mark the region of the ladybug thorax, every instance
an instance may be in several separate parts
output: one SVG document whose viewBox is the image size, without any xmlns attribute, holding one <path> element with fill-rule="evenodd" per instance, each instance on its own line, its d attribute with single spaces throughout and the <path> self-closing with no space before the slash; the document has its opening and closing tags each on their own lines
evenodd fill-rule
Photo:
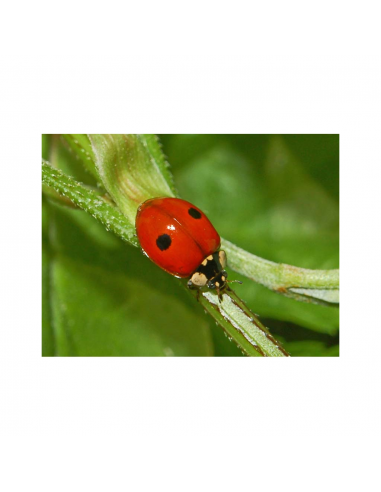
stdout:
<svg viewBox="0 0 381 492">
<path fill-rule="evenodd" d="M 206 257 L 197 269 L 192 275 L 188 283 L 189 286 L 202 287 L 206 286 L 211 289 L 223 290 L 226 285 L 227 273 L 225 270 L 226 264 L 226 255 L 224 251 L 219 251 Z"/>
</svg>

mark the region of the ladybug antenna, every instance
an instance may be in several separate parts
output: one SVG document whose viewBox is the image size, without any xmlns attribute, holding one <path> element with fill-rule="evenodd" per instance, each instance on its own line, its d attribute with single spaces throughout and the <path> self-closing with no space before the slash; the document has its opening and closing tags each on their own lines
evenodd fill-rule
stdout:
<svg viewBox="0 0 381 492">
<path fill-rule="evenodd" d="M 243 284 L 243 282 L 238 280 L 226 280 L 226 283 L 236 283 Z"/>
</svg>

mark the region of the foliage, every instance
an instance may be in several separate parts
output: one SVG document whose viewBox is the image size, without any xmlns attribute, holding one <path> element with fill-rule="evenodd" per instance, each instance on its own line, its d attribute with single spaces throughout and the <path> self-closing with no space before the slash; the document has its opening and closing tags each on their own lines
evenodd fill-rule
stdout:
<svg viewBox="0 0 381 492">
<path fill-rule="evenodd" d="M 79 210 L 66 207 L 45 198 L 43 204 L 43 355 L 241 355 L 240 350 L 224 336 L 223 332 L 184 289 L 179 288 L 178 281 L 160 270 L 132 247 L 110 234 L 90 216 Z M 338 268 L 338 136 L 281 136 L 163 135 L 161 139 L 180 196 L 193 202 L 205 211 L 225 238 L 243 248 L 267 259 L 308 268 L 329 269 Z M 239 278 L 245 282 L 236 291 L 254 311 L 265 317 L 265 323 L 292 355 L 338 355 L 338 308 L 300 303 L 279 295 L 230 271 L 230 278 Z M 91 194 L 97 195 L 103 206 L 111 202 L 104 189 L 98 187 L 97 170 L 86 157 L 92 152 L 88 140 L 69 136 L 43 136 L 43 157 L 76 179 L 86 184 Z M 88 166 L 79 165 L 78 144 Z"/>
</svg>

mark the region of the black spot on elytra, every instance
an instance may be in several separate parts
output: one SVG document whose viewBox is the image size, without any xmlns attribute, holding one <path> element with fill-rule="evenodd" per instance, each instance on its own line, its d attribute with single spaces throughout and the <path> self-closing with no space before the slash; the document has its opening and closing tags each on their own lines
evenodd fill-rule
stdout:
<svg viewBox="0 0 381 492">
<path fill-rule="evenodd" d="M 202 215 L 201 214 L 199 211 L 194 208 L 190 208 L 188 211 L 189 215 L 194 218 L 196 219 L 200 219 Z"/>
<path fill-rule="evenodd" d="M 167 250 L 170 246 L 172 241 L 170 236 L 167 234 L 162 234 L 156 239 L 156 243 L 158 247 L 161 251 Z"/>
</svg>

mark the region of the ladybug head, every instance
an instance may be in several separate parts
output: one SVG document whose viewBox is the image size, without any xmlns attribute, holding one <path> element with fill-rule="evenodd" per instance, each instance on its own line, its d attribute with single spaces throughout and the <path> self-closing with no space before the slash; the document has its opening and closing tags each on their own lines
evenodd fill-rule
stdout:
<svg viewBox="0 0 381 492">
<path fill-rule="evenodd" d="M 221 271 L 216 274 L 216 275 L 209 279 L 207 283 L 207 287 L 210 289 L 215 289 L 222 290 L 226 287 L 227 272 L 224 270 Z"/>
</svg>

